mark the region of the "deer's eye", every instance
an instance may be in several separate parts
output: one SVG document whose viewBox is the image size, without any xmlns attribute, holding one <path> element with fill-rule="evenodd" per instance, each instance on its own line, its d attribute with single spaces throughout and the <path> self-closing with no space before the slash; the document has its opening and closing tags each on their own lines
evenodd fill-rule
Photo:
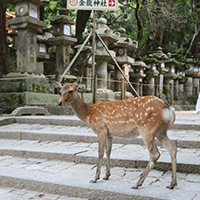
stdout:
<svg viewBox="0 0 200 200">
<path fill-rule="evenodd" d="M 59 90 L 59 94 L 61 97 L 61 92 Z"/>
</svg>

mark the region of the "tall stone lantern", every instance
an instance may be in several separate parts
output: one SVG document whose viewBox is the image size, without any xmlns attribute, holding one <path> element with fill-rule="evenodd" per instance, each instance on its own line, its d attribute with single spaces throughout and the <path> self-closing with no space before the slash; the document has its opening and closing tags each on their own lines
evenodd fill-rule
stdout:
<svg viewBox="0 0 200 200">
<path fill-rule="evenodd" d="M 159 60 L 160 62 L 160 63 L 157 69 L 159 71 L 158 80 L 158 92 L 161 94 L 163 94 L 163 90 L 164 76 L 165 73 L 168 72 L 168 69 L 165 68 L 165 62 L 168 58 L 169 59 L 167 55 L 164 53 L 163 52 L 161 47 L 158 47 L 157 51 L 153 53 L 153 57 Z"/>
<path fill-rule="evenodd" d="M 72 37 L 71 31 L 71 27 L 74 23 L 73 19 L 69 16 L 67 14 L 67 10 L 64 8 L 62 8 L 59 10 L 60 14 L 59 16 L 56 16 L 51 19 L 51 23 L 53 26 L 53 35 L 56 36 L 48 39 L 48 40 L 52 45 L 56 45 L 56 60 L 57 72 L 60 74 L 58 75 L 62 75 L 64 71 L 70 62 L 70 58 L 71 46 L 72 45 L 78 40 L 76 38 Z"/>
<path fill-rule="evenodd" d="M 41 6 L 43 7 L 47 1 L 33 0 L 7 0 L 7 2 L 15 5 L 16 18 L 8 21 L 9 25 L 18 32 L 17 37 L 18 43 L 16 52 L 17 56 L 17 68 L 15 72 L 12 72 L 5 76 L 6 80 L 0 80 L 0 99 L 2 100 L 0 103 L 0 107 L 3 107 L 9 110 L 9 112 L 13 109 L 20 106 L 30 106 L 39 105 L 46 106 L 55 104 L 56 98 L 54 94 L 54 90 L 53 85 L 49 84 L 49 80 L 42 74 L 42 65 L 39 71 L 37 71 L 37 54 L 39 51 L 39 46 L 37 46 L 37 33 L 42 33 L 42 29 L 46 26 L 45 22 L 40 20 L 41 16 Z M 46 47 L 42 53 L 46 53 Z M 41 42 L 45 42 L 40 40 L 40 44 Z"/>
<path fill-rule="evenodd" d="M 198 76 L 198 72 L 200 71 L 200 64 L 197 60 L 194 65 L 194 80 L 193 78 L 194 83 L 195 95 L 199 93 L 200 89 L 200 76 Z"/>
<path fill-rule="evenodd" d="M 137 42 L 125 37 L 126 31 L 127 30 L 123 28 L 119 28 L 118 30 L 119 36 L 118 41 L 117 41 L 109 46 L 109 48 L 114 50 L 116 53 L 116 58 L 115 58 L 118 64 L 122 66 L 125 64 L 131 65 L 135 62 L 134 58 L 129 57 L 127 54 L 128 51 L 131 50 L 136 49 L 137 47 Z M 121 81 L 123 77 L 123 75 L 122 75 L 116 65 L 115 68 L 115 72 L 114 70 L 115 76 L 115 80 Z M 115 82 L 115 87 L 114 89 L 116 93 L 119 93 L 121 90 L 121 83 L 119 82 Z M 124 70 L 123 68 L 122 70 Z"/>
<path fill-rule="evenodd" d="M 194 90 L 194 79 L 196 75 L 197 71 L 196 73 L 195 70 L 196 60 L 192 58 L 187 58 L 186 61 L 186 63 L 190 68 L 185 72 L 187 77 L 188 77 L 188 78 L 185 84 L 185 91 L 187 96 L 192 96 L 194 91 L 193 88 Z"/>
<path fill-rule="evenodd" d="M 42 32 L 42 28 L 46 26 L 45 22 L 41 21 L 40 20 L 40 0 L 28 0 L 30 1 L 24 0 L 8 0 L 8 3 L 14 4 L 15 6 L 16 18 L 8 21 L 9 25 L 14 29 L 18 31 L 18 35 L 17 42 L 18 40 L 17 53 L 17 70 L 18 72 L 22 72 L 35 73 L 36 71 L 36 65 L 37 43 L 37 32 Z"/>
<path fill-rule="evenodd" d="M 147 65 L 146 73 L 147 87 L 146 85 L 144 92 L 145 90 L 146 95 L 152 96 L 157 95 L 157 91 L 155 89 L 155 84 L 158 83 L 158 80 L 156 80 L 159 74 L 159 71 L 157 69 L 157 65 L 159 62 L 158 60 L 154 58 L 152 54 L 150 54 L 147 59 L 146 57 L 144 61 Z"/>
<path fill-rule="evenodd" d="M 136 83 L 135 88 L 138 94 L 141 96 L 143 95 L 142 92 L 143 88 L 142 90 L 142 79 L 146 77 L 146 74 L 144 74 L 144 70 L 148 67 L 147 66 L 143 61 L 136 61 L 132 64 L 133 72 L 131 74 L 131 81 L 134 81 Z"/>
<path fill-rule="evenodd" d="M 168 101 L 170 101 L 170 103 L 173 103 L 174 97 L 174 80 L 179 76 L 176 74 L 175 67 L 177 63 L 174 59 L 171 58 L 171 53 L 166 54 L 168 55 L 169 59 L 167 61 L 166 59 L 165 65 L 168 70 L 167 74 L 166 72 L 164 78 L 165 89 L 165 93 Z"/>
<path fill-rule="evenodd" d="M 97 93 L 102 93 L 104 94 L 99 94 L 101 100 L 103 100 L 109 98 L 114 99 L 114 94 L 112 91 L 108 90 L 107 82 L 108 74 L 108 62 L 112 61 L 110 56 L 107 52 L 103 46 L 103 45 L 100 40 L 97 39 L 96 42 L 95 47 L 96 45 L 95 56 L 96 63 L 95 72 L 96 74 L 100 80 L 98 80 L 97 87 Z M 112 30 L 107 26 L 107 20 L 103 18 L 100 18 L 97 22 L 97 32 L 100 36 L 104 42 L 106 46 L 117 41 L 118 38 L 116 34 L 114 34 Z M 110 51 L 110 52 L 115 58 L 115 53 L 114 51 Z"/>
</svg>

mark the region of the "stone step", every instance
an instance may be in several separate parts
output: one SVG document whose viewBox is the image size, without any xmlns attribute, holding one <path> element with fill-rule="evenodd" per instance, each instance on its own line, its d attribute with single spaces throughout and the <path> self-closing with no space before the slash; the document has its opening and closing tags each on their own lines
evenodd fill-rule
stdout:
<svg viewBox="0 0 200 200">
<path fill-rule="evenodd" d="M 87 125 L 75 116 L 54 116 L 50 115 L 52 116 L 26 116 L 16 117 L 18 116 L 12 117 L 1 117 L 0 120 L 0 126 L 12 123 L 32 124 L 52 125 L 58 125 L 73 126 L 77 126 L 88 127 Z M 200 117 L 190 116 L 188 117 L 180 117 L 176 118 L 176 120 L 173 126 L 172 125 L 172 129 L 192 130 L 195 130 L 200 131 Z"/>
<path fill-rule="evenodd" d="M 14 140 L 0 139 L 0 156 L 16 156 L 24 158 L 37 158 L 41 159 L 58 160 L 78 163 L 93 164 L 97 164 L 98 148 L 98 143 L 86 143 L 54 141 L 45 141 L 45 142 L 25 140 Z M 145 168 L 148 162 L 149 158 L 149 154 L 146 146 L 144 146 L 133 144 L 113 144 L 111 156 L 111 166 L 116 167 L 124 167 L 128 168 L 131 166 L 137 168 Z M 196 149 L 178 148 L 177 163 L 177 172 L 187 173 L 200 174 L 200 149 Z M 161 146 L 158 148 L 161 154 L 161 156 L 156 164 L 155 169 L 163 171 L 171 170 L 171 160 L 169 155 L 166 149 Z M 107 159 L 104 158 L 104 164 Z"/>
<path fill-rule="evenodd" d="M 6 125 L 0 127 L 0 139 L 8 139 L 31 140 L 37 140 L 42 142 L 47 141 L 52 141 L 85 142 L 97 142 L 97 137 L 89 127 L 72 126 L 54 125 L 29 124 L 23 124 L 16 123 L 12 124 Z M 200 148 L 200 131 L 190 130 L 179 130 L 169 130 L 168 133 L 169 138 L 174 142 L 177 147 L 184 148 Z M 115 137 L 114 136 L 113 143 L 124 144 L 137 144 L 144 145 L 143 139 L 140 135 L 139 137 L 130 139 L 126 139 Z"/>
<path fill-rule="evenodd" d="M 30 159 L 7 156 L 0 156 L 0 183 L 1 187 L 13 187 L 13 188 L 31 190 L 44 193 L 50 193 L 56 195 L 90 199 L 92 200 L 103 199 L 114 199 L 119 200 L 124 199 L 128 200 L 131 199 L 153 200 L 157 199 L 182 200 L 198 200 L 200 197 L 199 189 L 200 181 L 200 175 L 194 174 L 177 173 L 178 183 L 174 190 L 170 190 L 165 187 L 171 182 L 171 172 L 161 172 L 156 170 L 152 170 L 141 188 L 137 189 L 130 189 L 137 181 L 143 170 L 139 169 L 118 167 L 111 168 L 111 176 L 109 180 L 100 179 L 97 183 L 90 183 L 96 170 L 96 166 L 89 164 L 78 164 L 71 162 L 40 159 Z M 102 167 L 102 178 L 105 172 L 105 167 Z"/>
</svg>

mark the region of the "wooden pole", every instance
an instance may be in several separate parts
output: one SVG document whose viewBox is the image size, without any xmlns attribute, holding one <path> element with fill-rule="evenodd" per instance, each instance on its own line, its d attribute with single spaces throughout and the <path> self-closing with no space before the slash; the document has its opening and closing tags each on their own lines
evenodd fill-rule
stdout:
<svg viewBox="0 0 200 200">
<path fill-rule="evenodd" d="M 93 94 L 93 103 L 96 103 L 97 95 L 97 75 L 94 76 L 94 81 Z"/>
<path fill-rule="evenodd" d="M 123 77 L 121 80 L 121 100 L 124 100 L 124 84 L 125 82 Z"/>
<path fill-rule="evenodd" d="M 96 27 L 95 22 L 95 10 L 93 10 L 93 28 L 92 33 L 93 31 L 92 40 L 92 49 L 93 53 L 92 60 L 92 68 L 93 72 L 92 70 L 93 76 L 93 83 L 92 81 L 93 87 L 92 87 L 93 89 L 93 103 L 97 102 L 96 101 L 96 94 L 97 90 L 96 92 L 97 84 L 97 77 L 95 75 L 95 44 L 96 36 L 95 31 Z"/>
</svg>

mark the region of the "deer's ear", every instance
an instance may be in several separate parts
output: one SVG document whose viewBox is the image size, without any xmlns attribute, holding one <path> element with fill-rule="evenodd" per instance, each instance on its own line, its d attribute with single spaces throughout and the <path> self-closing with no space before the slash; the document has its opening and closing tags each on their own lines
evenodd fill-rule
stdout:
<svg viewBox="0 0 200 200">
<path fill-rule="evenodd" d="M 77 87 L 82 81 L 82 75 L 78 80 L 77 78 L 76 85 Z"/>
<path fill-rule="evenodd" d="M 62 89 L 62 86 L 60 82 L 58 82 L 54 81 L 53 84 L 56 88 L 61 89 Z"/>
</svg>

